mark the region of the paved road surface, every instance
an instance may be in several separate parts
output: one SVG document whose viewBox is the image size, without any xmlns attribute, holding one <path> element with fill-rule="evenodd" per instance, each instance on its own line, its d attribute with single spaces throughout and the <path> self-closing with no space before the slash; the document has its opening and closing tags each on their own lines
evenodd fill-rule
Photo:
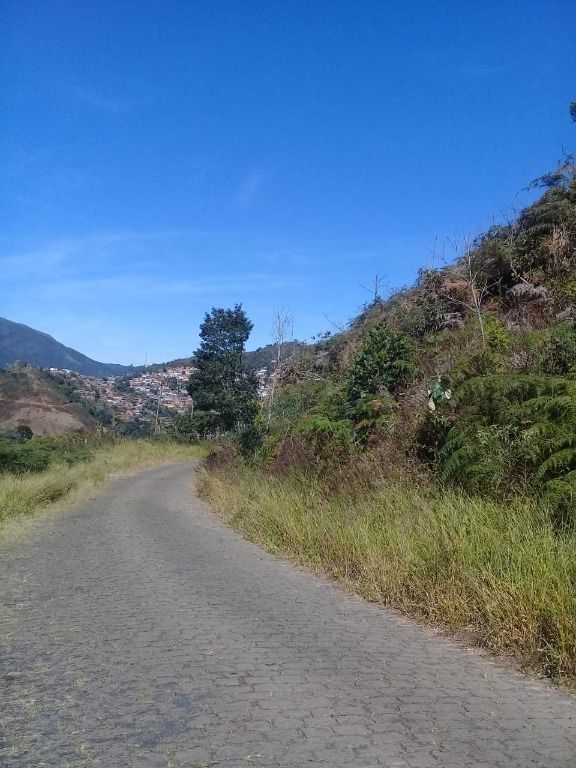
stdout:
<svg viewBox="0 0 576 768">
<path fill-rule="evenodd" d="M 0 765 L 6 768 L 153 768 L 342 766 L 404 768 L 573 768 L 576 764 L 575 699 L 534 682 L 343 592 L 337 587 L 281 562 L 224 528 L 192 494 L 192 467 L 180 465 L 161 468 L 114 481 L 103 494 L 73 513 L 33 521 L 25 535 L 0 545 L 0 598 L 2 602 L 0 660 Z"/>
</svg>

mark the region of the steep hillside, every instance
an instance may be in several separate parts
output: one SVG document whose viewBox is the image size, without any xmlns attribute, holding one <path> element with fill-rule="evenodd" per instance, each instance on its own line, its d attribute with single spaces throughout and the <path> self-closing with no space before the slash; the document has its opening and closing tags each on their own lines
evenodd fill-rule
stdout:
<svg viewBox="0 0 576 768">
<path fill-rule="evenodd" d="M 23 361 L 38 367 L 47 368 L 51 367 L 72 370 L 89 376 L 100 377 L 123 374 L 135 370 L 132 366 L 103 363 L 93 360 L 71 348 L 65 346 L 47 334 L 31 328 L 23 324 L 15 323 L 4 318 L 0 318 L 0 369 L 19 361 Z"/>
<path fill-rule="evenodd" d="M 12 429 L 21 425 L 28 425 L 35 435 L 58 435 L 76 431 L 95 431 L 97 423 L 79 404 L 67 402 L 66 398 L 54 387 L 49 378 L 38 369 L 23 364 L 0 372 L 0 430 Z"/>
<path fill-rule="evenodd" d="M 348 588 L 424 620 L 463 633 L 468 641 L 517 657 L 540 674 L 576 681 L 576 390 L 576 163 L 568 157 L 559 169 L 537 181 L 544 194 L 513 220 L 461 245 L 451 262 L 439 269 L 423 270 L 414 286 L 368 304 L 347 330 L 287 361 L 278 375 L 271 408 L 232 444 L 212 453 L 201 481 L 204 494 L 221 513 L 251 539 L 344 581 Z"/>
<path fill-rule="evenodd" d="M 576 522 L 576 165 L 571 156 L 554 172 L 536 181 L 543 195 L 509 223 L 494 227 L 474 240 L 462 242 L 453 261 L 438 269 L 422 270 L 416 284 L 385 299 L 376 298 L 351 324 L 350 329 L 287 360 L 280 373 L 268 434 L 262 438 L 266 464 L 282 471 L 295 464 L 308 471 L 313 467 L 337 480 L 366 466 L 370 477 L 394 471 L 419 476 L 427 473 L 472 492 L 500 497 L 521 491 L 537 497 L 552 508 L 559 526 L 569 519 Z"/>
</svg>

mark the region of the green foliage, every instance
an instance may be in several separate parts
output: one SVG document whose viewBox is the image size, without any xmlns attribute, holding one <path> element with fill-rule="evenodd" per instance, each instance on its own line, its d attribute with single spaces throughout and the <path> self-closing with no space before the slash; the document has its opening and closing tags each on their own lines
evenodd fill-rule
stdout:
<svg viewBox="0 0 576 768">
<path fill-rule="evenodd" d="M 334 464 L 348 456 L 354 451 L 355 436 L 353 426 L 348 420 L 336 420 L 320 415 L 313 415 L 298 423 L 295 428 L 295 433 L 305 438 L 308 446 L 313 450 L 315 456 L 323 463 Z"/>
<path fill-rule="evenodd" d="M 171 428 L 171 434 L 177 441 L 187 443 L 196 443 L 204 439 L 209 439 L 216 436 L 221 428 L 221 418 L 219 413 L 208 411 L 195 411 L 194 413 L 190 412 L 180 414 L 173 420 Z"/>
<path fill-rule="evenodd" d="M 441 452 L 444 475 L 475 490 L 494 491 L 510 485 L 510 479 L 524 479 L 543 494 L 557 511 L 573 498 L 576 487 L 576 381 L 565 378 L 539 375 L 480 376 L 470 380 L 460 387 L 457 394 L 460 417 L 449 433 Z"/>
<path fill-rule="evenodd" d="M 19 437 L 18 430 L 7 432 L 0 436 L 0 472 L 5 472 L 17 474 L 42 471 L 52 464 L 58 464 L 70 466 L 86 461 L 92 456 L 92 449 L 97 443 L 96 439 L 92 439 L 80 434 L 73 434 L 65 436 L 51 437 L 38 436 L 23 440 Z"/>
<path fill-rule="evenodd" d="M 262 425 L 258 424 L 254 422 L 246 426 L 238 435 L 238 445 L 241 456 L 248 461 L 252 461 L 258 451 L 262 446 L 265 433 Z"/>
<path fill-rule="evenodd" d="M 15 430 L 22 441 L 27 441 L 33 438 L 33 432 L 31 428 L 27 425 L 18 425 Z"/>
<path fill-rule="evenodd" d="M 416 289 L 408 301 L 399 305 L 399 325 L 401 330 L 418 339 L 422 339 L 427 335 L 439 332 L 450 315 L 453 308 L 449 298 L 442 293 L 443 276 L 440 270 L 420 269 Z"/>
<path fill-rule="evenodd" d="M 475 277 L 476 284 L 489 286 L 489 295 L 501 295 L 518 281 L 514 265 L 514 256 L 513 243 L 515 234 L 513 225 L 507 225 L 496 225 L 474 240 L 471 252 L 471 270 Z"/>
<path fill-rule="evenodd" d="M 286 387 L 281 390 L 274 403 L 272 425 L 274 430 L 286 434 L 290 433 L 294 424 L 310 416 L 322 416 L 332 419 L 339 419 L 343 417 L 345 403 L 344 394 L 344 388 L 342 384 L 324 380 L 304 378 L 296 383 Z"/>
<path fill-rule="evenodd" d="M 514 259 L 518 270 L 524 272 L 540 269 L 551 275 L 566 275 L 573 266 L 573 254 L 576 243 L 576 170 L 573 159 L 568 159 L 557 171 L 535 182 L 549 188 L 541 198 L 529 208 L 522 212 L 518 222 L 518 232 L 514 245 Z"/>
<path fill-rule="evenodd" d="M 576 375 L 576 328 L 571 324 L 561 324 L 553 329 L 544 350 L 542 362 L 542 371 L 553 375 L 572 376 Z"/>
<path fill-rule="evenodd" d="M 371 330 L 359 352 L 348 370 L 346 385 L 345 415 L 356 423 L 361 433 L 365 434 L 374 428 L 389 422 L 395 406 L 393 397 L 410 379 L 414 375 L 416 370 L 413 360 L 413 346 L 406 334 L 392 330 L 383 324 Z"/>
<path fill-rule="evenodd" d="M 200 328 L 201 344 L 194 357 L 195 369 L 189 380 L 187 389 L 194 402 L 196 412 L 194 417 L 201 433 L 205 435 L 210 431 L 239 431 L 252 422 L 258 411 L 256 378 L 243 369 L 242 360 L 245 344 L 253 327 L 240 304 L 231 309 L 213 308 L 206 316 Z"/>
<path fill-rule="evenodd" d="M 355 359 L 350 367 L 347 378 L 348 401 L 352 402 L 356 400 L 381 394 L 385 391 L 392 394 L 396 392 L 408 382 L 416 370 L 413 361 L 413 346 L 406 334 L 392 330 L 382 324 L 371 331 Z"/>
<path fill-rule="evenodd" d="M 493 352 L 506 353 L 510 351 L 512 344 L 511 336 L 499 319 L 492 315 L 488 315 L 484 321 L 484 328 L 487 348 Z"/>
<path fill-rule="evenodd" d="M 458 422 L 451 430 L 440 452 L 440 458 L 444 459 L 443 474 L 474 492 L 484 492 L 501 488 L 511 475 L 514 468 L 514 451 L 517 435 L 512 426 L 507 426 L 471 424 L 467 422 Z"/>
<path fill-rule="evenodd" d="M 29 443 L 22 443 L 12 440 L 4 438 L 0 438 L 0 472 L 8 472 L 18 474 L 29 472 L 36 472 L 41 471 L 47 468 L 50 462 L 50 457 L 48 453 Z"/>
</svg>

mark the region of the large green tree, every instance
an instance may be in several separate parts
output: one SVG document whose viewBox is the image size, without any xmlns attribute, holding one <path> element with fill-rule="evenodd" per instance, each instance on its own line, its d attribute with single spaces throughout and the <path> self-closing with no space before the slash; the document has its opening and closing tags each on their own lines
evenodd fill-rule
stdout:
<svg viewBox="0 0 576 768">
<path fill-rule="evenodd" d="M 236 431 L 244 428 L 252 422 L 258 410 L 257 393 L 257 380 L 243 368 L 242 355 L 253 326 L 240 304 L 231 309 L 214 308 L 206 315 L 200 327 L 201 344 L 194 356 L 193 364 L 195 369 L 188 382 L 187 389 L 194 402 L 194 417 L 200 432 L 206 432 L 206 424 L 210 427 L 209 431 Z"/>
</svg>

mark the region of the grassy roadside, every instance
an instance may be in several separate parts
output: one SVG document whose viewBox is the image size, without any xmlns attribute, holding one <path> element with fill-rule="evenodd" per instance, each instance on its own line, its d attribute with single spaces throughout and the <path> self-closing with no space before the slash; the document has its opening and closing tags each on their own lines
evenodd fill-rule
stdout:
<svg viewBox="0 0 576 768">
<path fill-rule="evenodd" d="M 454 491 L 430 488 L 419 489 L 398 483 L 377 492 L 365 493 L 354 499 L 325 495 L 321 488 L 271 477 L 252 469 L 204 472 L 200 476 L 200 491 L 225 520 L 270 550 L 327 573 L 347 583 L 357 593 L 435 625 L 463 633 L 475 643 L 501 654 L 512 654 L 532 670 L 569 683 L 576 682 L 576 534 L 555 534 L 544 511 L 532 502 L 521 500 L 504 506 L 488 500 L 472 499 Z"/>
<path fill-rule="evenodd" d="M 0 528 L 10 521 L 34 514 L 55 504 L 72 503 L 87 497 L 113 473 L 123 472 L 165 463 L 201 458 L 205 452 L 202 447 L 185 445 L 177 443 L 141 440 L 125 440 L 95 448 L 87 460 L 69 466 L 65 463 L 53 463 L 46 470 L 36 473 L 14 474 L 8 473 L 0 474 Z"/>
</svg>

